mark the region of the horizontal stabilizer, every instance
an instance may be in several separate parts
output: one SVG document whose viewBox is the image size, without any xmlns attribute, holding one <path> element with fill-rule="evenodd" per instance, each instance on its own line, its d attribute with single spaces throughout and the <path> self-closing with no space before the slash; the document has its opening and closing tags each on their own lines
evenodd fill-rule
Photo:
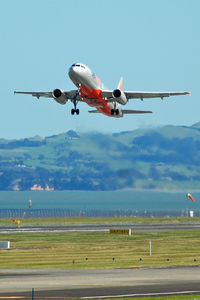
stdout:
<svg viewBox="0 0 200 300">
<path fill-rule="evenodd" d="M 87 111 L 90 113 L 101 113 L 97 110 L 90 110 L 92 111 Z"/>
<path fill-rule="evenodd" d="M 148 111 L 134 110 L 122 110 L 122 113 L 125 114 L 139 114 L 152 113 L 152 111 Z"/>
</svg>

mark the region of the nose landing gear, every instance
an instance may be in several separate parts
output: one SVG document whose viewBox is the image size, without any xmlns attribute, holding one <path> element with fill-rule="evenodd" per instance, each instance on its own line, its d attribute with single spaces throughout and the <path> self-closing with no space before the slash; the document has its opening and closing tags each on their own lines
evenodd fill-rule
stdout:
<svg viewBox="0 0 200 300">
<path fill-rule="evenodd" d="M 77 109 L 77 105 L 78 101 L 75 99 L 74 101 L 73 99 L 74 109 L 71 110 L 71 114 L 74 115 L 76 113 L 78 116 L 79 114 L 79 109 Z"/>
</svg>

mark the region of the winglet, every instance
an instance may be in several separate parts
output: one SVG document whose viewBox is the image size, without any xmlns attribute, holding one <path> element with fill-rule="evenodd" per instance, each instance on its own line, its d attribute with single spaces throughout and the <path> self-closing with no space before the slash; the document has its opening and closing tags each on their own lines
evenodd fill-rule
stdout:
<svg viewBox="0 0 200 300">
<path fill-rule="evenodd" d="M 121 77 L 119 82 L 118 85 L 118 89 L 121 90 L 123 89 L 123 77 Z"/>
</svg>

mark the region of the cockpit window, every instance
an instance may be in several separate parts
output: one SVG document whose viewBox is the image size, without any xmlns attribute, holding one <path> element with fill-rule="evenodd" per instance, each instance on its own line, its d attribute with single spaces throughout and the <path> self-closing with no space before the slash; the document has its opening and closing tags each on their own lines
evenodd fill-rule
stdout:
<svg viewBox="0 0 200 300">
<path fill-rule="evenodd" d="M 85 66 L 80 64 L 75 63 L 71 66 L 73 67 L 76 66 L 77 67 L 81 67 L 85 69 Z"/>
</svg>

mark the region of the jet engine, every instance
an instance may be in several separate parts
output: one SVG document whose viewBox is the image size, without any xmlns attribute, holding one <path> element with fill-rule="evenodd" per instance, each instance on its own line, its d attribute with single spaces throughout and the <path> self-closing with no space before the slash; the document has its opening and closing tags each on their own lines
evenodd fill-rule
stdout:
<svg viewBox="0 0 200 300">
<path fill-rule="evenodd" d="M 113 98 L 115 98 L 117 102 L 123 105 L 125 105 L 127 103 L 127 99 L 125 93 L 119 89 L 115 89 L 112 94 L 113 96 Z"/>
<path fill-rule="evenodd" d="M 58 103 L 62 104 L 66 104 L 67 100 L 68 100 L 65 95 L 64 92 L 59 89 L 55 89 L 52 93 L 53 97 Z"/>
</svg>

